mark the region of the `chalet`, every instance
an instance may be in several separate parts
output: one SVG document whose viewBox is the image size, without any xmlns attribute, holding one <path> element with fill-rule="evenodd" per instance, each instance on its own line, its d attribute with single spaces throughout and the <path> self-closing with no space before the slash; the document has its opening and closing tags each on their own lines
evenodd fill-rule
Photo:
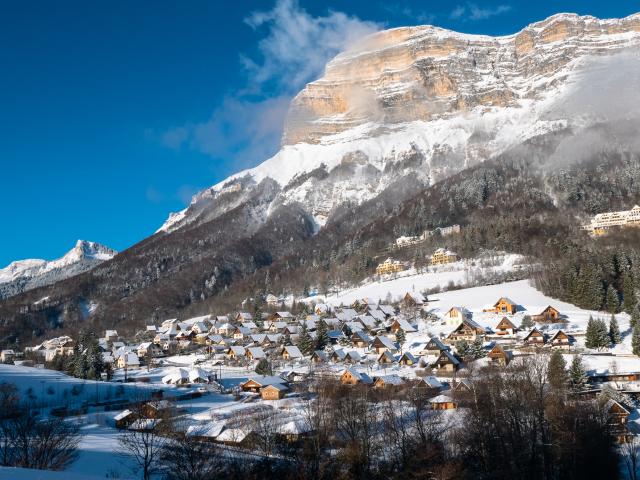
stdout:
<svg viewBox="0 0 640 480">
<path fill-rule="evenodd" d="M 427 376 L 420 378 L 414 382 L 413 387 L 416 388 L 432 391 L 440 391 L 444 389 L 445 385 L 439 381 L 436 377 L 432 376 Z"/>
<path fill-rule="evenodd" d="M 372 379 L 365 373 L 358 372 L 352 368 L 348 368 L 342 373 L 339 380 L 342 385 L 356 385 L 363 384 L 368 385 L 373 383 Z"/>
<path fill-rule="evenodd" d="M 456 358 L 454 354 L 447 350 L 443 350 L 435 362 L 431 367 L 442 371 L 449 372 L 454 372 L 460 368 L 460 361 Z"/>
<path fill-rule="evenodd" d="M 168 374 L 162 377 L 161 381 L 165 384 L 182 385 L 189 383 L 189 373 L 186 369 L 180 368 L 175 368 Z"/>
<path fill-rule="evenodd" d="M 116 330 L 106 330 L 105 333 L 105 337 L 104 337 L 107 342 L 113 342 L 118 340 L 118 334 Z"/>
<path fill-rule="evenodd" d="M 495 344 L 487 356 L 492 364 L 504 367 L 508 364 L 510 360 L 510 356 L 508 352 L 504 350 L 502 346 L 498 344 Z"/>
<path fill-rule="evenodd" d="M 241 323 L 241 327 L 246 328 L 244 329 L 249 329 L 252 334 L 260 333 L 259 332 L 259 327 L 252 321 L 246 321 Z"/>
<path fill-rule="evenodd" d="M 458 261 L 458 255 L 455 253 L 444 248 L 437 248 L 431 256 L 430 261 L 431 265 L 438 265 L 452 263 Z"/>
<path fill-rule="evenodd" d="M 382 336 L 376 336 L 371 343 L 371 347 L 375 352 L 379 354 L 386 351 L 394 352 L 398 350 L 397 346 L 389 338 Z"/>
<path fill-rule="evenodd" d="M 404 307 L 410 308 L 423 306 L 427 301 L 426 297 L 422 294 L 411 293 L 407 292 L 403 298 L 402 303 Z"/>
<path fill-rule="evenodd" d="M 353 309 L 347 308 L 343 308 L 338 312 L 336 312 L 335 316 L 341 321 L 346 322 L 350 321 L 358 316 L 358 312 Z"/>
<path fill-rule="evenodd" d="M 345 352 L 344 354 L 343 361 L 346 363 L 357 363 L 361 361 L 362 357 L 358 351 L 352 350 L 353 351 Z"/>
<path fill-rule="evenodd" d="M 115 426 L 116 428 L 121 429 L 128 428 L 138 417 L 131 410 L 127 409 L 114 416 Z"/>
<path fill-rule="evenodd" d="M 140 367 L 140 363 L 139 359 L 138 354 L 131 352 L 118 356 L 116 363 L 116 367 L 121 369 L 124 368 L 131 369 L 135 369 Z"/>
<path fill-rule="evenodd" d="M 250 328 L 243 327 L 239 326 L 233 331 L 233 335 L 232 336 L 233 338 L 238 340 L 242 340 L 251 336 L 253 332 Z"/>
<path fill-rule="evenodd" d="M 493 306 L 492 308 L 483 311 L 490 312 L 500 314 L 507 314 L 514 315 L 517 311 L 518 305 L 510 299 L 506 297 L 501 297 Z"/>
<path fill-rule="evenodd" d="M 463 378 L 458 381 L 454 384 L 453 391 L 456 395 L 460 394 L 471 393 L 473 390 L 473 386 L 471 382 L 471 381 L 466 378 Z"/>
<path fill-rule="evenodd" d="M 310 359 L 312 363 L 317 364 L 322 363 L 326 363 L 329 359 L 327 353 L 321 350 L 317 350 L 312 353 L 312 354 Z"/>
<path fill-rule="evenodd" d="M 463 340 L 471 342 L 475 341 L 479 336 L 483 336 L 487 333 L 485 328 L 482 327 L 474 321 L 470 319 L 465 319 L 448 335 L 447 339 L 452 342 L 455 342 Z"/>
<path fill-rule="evenodd" d="M 265 302 L 266 302 L 268 306 L 272 307 L 276 307 L 278 303 L 278 297 L 272 294 L 268 294 L 265 298 Z"/>
<path fill-rule="evenodd" d="M 571 347 L 571 337 L 562 330 L 558 330 L 552 337 L 549 341 L 552 347 Z"/>
<path fill-rule="evenodd" d="M 559 321 L 561 317 L 561 315 L 559 311 L 553 307 L 549 305 L 539 314 L 532 316 L 532 320 L 536 322 L 545 323 L 555 323 Z"/>
<path fill-rule="evenodd" d="M 417 329 L 404 319 L 395 319 L 391 325 L 390 330 L 394 334 L 399 331 L 403 331 L 405 333 L 412 333 L 417 331 Z"/>
<path fill-rule="evenodd" d="M 362 324 L 363 325 L 365 330 L 370 332 L 374 332 L 379 330 L 378 322 L 373 316 L 369 315 L 362 315 L 358 317 L 358 319 Z"/>
<path fill-rule="evenodd" d="M 240 323 L 253 320 L 253 317 L 251 313 L 247 312 L 238 312 L 235 317 L 235 320 Z M 222 318 L 224 322 L 228 322 L 228 318 L 225 316 L 223 317 L 216 317 L 218 318 Z"/>
<path fill-rule="evenodd" d="M 446 325 L 455 326 L 459 324 L 465 320 L 471 318 L 471 312 L 464 307 L 454 306 L 449 309 L 444 315 L 444 320 Z"/>
<path fill-rule="evenodd" d="M 377 306 L 377 310 L 383 312 L 385 316 L 386 317 L 390 317 L 394 315 L 395 315 L 395 310 L 393 306 L 384 304 L 380 304 Z"/>
<path fill-rule="evenodd" d="M 191 327 L 191 331 L 196 333 L 197 334 L 205 333 L 209 331 L 209 325 L 203 321 L 199 321 L 194 323 Z"/>
<path fill-rule="evenodd" d="M 380 389 L 389 389 L 398 390 L 405 387 L 406 383 L 402 378 L 397 375 L 388 375 L 382 376 L 374 377 L 373 387 Z"/>
<path fill-rule="evenodd" d="M 382 310 L 376 309 L 375 310 L 371 309 L 366 313 L 377 322 L 384 322 L 387 318 L 387 316 Z"/>
<path fill-rule="evenodd" d="M 250 347 L 246 349 L 246 357 L 250 360 L 259 360 L 267 357 L 265 353 L 261 347 Z"/>
<path fill-rule="evenodd" d="M 270 384 L 260 389 L 261 398 L 264 400 L 278 400 L 284 398 L 285 394 L 289 389 L 286 385 L 280 384 Z"/>
<path fill-rule="evenodd" d="M 330 356 L 330 360 L 335 363 L 338 362 L 344 361 L 345 356 L 346 356 L 345 352 L 341 349 L 337 349 L 332 352 Z"/>
<path fill-rule="evenodd" d="M 228 357 L 231 359 L 235 359 L 244 358 L 246 355 L 246 349 L 242 346 L 230 346 L 227 352 Z"/>
<path fill-rule="evenodd" d="M 423 348 L 423 349 L 420 353 L 427 355 L 439 355 L 441 351 L 446 350 L 450 350 L 450 346 L 445 344 L 437 337 L 431 337 L 430 339 Z"/>
<path fill-rule="evenodd" d="M 270 319 L 273 320 L 277 321 L 290 322 L 295 320 L 295 318 L 290 312 L 286 311 L 277 311 L 271 315 Z"/>
<path fill-rule="evenodd" d="M 267 330 L 273 333 L 279 332 L 283 332 L 285 328 L 286 328 L 288 324 L 286 322 L 282 321 L 271 321 L 268 326 Z"/>
<path fill-rule="evenodd" d="M 282 385 L 287 382 L 282 378 L 277 376 L 261 376 L 252 378 L 240 384 L 240 389 L 245 392 L 250 392 L 259 393 L 261 389 L 267 386 L 272 385 Z"/>
<path fill-rule="evenodd" d="M 169 401 L 165 400 L 158 400 L 144 403 L 141 407 L 141 413 L 144 418 L 149 419 L 156 419 L 166 417 L 170 415 L 174 407 Z"/>
<path fill-rule="evenodd" d="M 398 361 L 399 364 L 405 366 L 409 366 L 416 365 L 418 364 L 418 360 L 414 355 L 409 352 L 404 352 Z"/>
<path fill-rule="evenodd" d="M 519 330 L 507 317 L 503 317 L 498 324 L 495 329 L 495 333 L 498 335 L 513 335 Z"/>
<path fill-rule="evenodd" d="M 545 335 L 536 328 L 533 328 L 525 337 L 523 340 L 526 345 L 538 346 L 542 346 L 546 343 L 546 339 Z"/>
<path fill-rule="evenodd" d="M 150 342 L 144 342 L 139 345 L 137 349 L 137 353 L 138 357 L 145 357 L 149 355 L 153 357 L 160 355 L 162 352 L 161 348 L 157 344 Z"/>
<path fill-rule="evenodd" d="M 297 346 L 284 346 L 280 353 L 281 357 L 285 360 L 299 360 L 304 358 L 304 356 Z"/>
<path fill-rule="evenodd" d="M 360 348 L 364 348 L 368 346 L 372 341 L 371 337 L 363 331 L 354 331 L 351 337 L 351 340 L 354 346 Z"/>
<path fill-rule="evenodd" d="M 626 443 L 631 435 L 627 425 L 627 421 L 630 413 L 624 406 L 615 400 L 609 399 L 604 406 L 608 419 L 608 423 L 611 433 L 619 443 Z"/>
<path fill-rule="evenodd" d="M 378 358 L 377 362 L 380 364 L 394 364 L 397 360 L 395 356 L 390 352 L 386 350 L 382 352 Z"/>
<path fill-rule="evenodd" d="M 429 401 L 432 409 L 435 410 L 442 410 L 457 409 L 457 403 L 450 397 L 442 394 L 437 396 L 430 399 Z"/>
<path fill-rule="evenodd" d="M 217 327 L 215 333 L 225 336 L 231 336 L 234 331 L 237 328 L 229 323 L 225 323 Z"/>
<path fill-rule="evenodd" d="M 15 357 L 15 353 L 14 350 L 8 349 L 0 351 L 0 361 L 3 363 L 9 363 L 13 361 Z"/>
<path fill-rule="evenodd" d="M 207 372 L 199 368 L 192 368 L 189 372 L 189 383 L 210 383 L 212 376 Z"/>
</svg>

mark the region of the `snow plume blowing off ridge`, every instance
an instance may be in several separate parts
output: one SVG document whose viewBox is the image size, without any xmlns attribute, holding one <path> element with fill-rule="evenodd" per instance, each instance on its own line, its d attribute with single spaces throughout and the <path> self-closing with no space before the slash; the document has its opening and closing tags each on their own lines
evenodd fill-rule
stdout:
<svg viewBox="0 0 640 480">
<path fill-rule="evenodd" d="M 278 0 L 272 10 L 252 12 L 244 22 L 256 32 L 264 34 L 258 43 L 258 57 L 240 56 L 246 75 L 246 84 L 236 93 L 226 97 L 220 105 L 215 107 L 209 119 L 170 128 L 161 135 L 161 141 L 166 147 L 174 149 L 188 148 L 208 155 L 215 159 L 231 160 L 235 171 L 254 166 L 277 152 L 282 136 L 284 121 L 292 98 L 307 83 L 320 77 L 327 62 L 339 52 L 347 51 L 365 37 L 379 30 L 381 25 L 331 10 L 324 16 L 314 17 L 300 7 L 296 0 Z"/>
<path fill-rule="evenodd" d="M 550 158 L 549 165 L 553 167 L 561 167 L 592 158 L 597 152 L 614 151 L 640 152 L 640 53 L 636 50 L 626 50 L 610 56 L 585 58 L 576 77 L 575 83 L 571 85 L 566 95 L 549 110 L 546 115 L 549 119 L 571 119 L 575 134 L 564 139 Z M 602 125 L 603 128 L 591 128 L 595 126 Z"/>
</svg>

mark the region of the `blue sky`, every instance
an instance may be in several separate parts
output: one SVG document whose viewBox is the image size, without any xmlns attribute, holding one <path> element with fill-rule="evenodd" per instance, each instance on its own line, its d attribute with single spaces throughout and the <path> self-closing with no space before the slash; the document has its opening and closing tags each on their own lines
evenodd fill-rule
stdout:
<svg viewBox="0 0 640 480">
<path fill-rule="evenodd" d="M 68 251 L 79 238 L 100 242 L 121 251 L 154 232 L 171 212 L 184 208 L 193 192 L 216 183 L 233 172 L 259 163 L 277 150 L 283 116 L 289 99 L 307 82 L 321 74 L 324 62 L 355 37 L 381 28 L 428 23 L 470 33 L 507 34 L 554 13 L 568 11 L 605 17 L 622 17 L 640 10 L 639 2 L 622 1 L 540 2 L 498 1 L 457 2 L 350 0 L 332 1 L 185 1 L 57 1 L 1 0 L 0 9 L 0 268 L 20 258 L 55 258 Z"/>
</svg>

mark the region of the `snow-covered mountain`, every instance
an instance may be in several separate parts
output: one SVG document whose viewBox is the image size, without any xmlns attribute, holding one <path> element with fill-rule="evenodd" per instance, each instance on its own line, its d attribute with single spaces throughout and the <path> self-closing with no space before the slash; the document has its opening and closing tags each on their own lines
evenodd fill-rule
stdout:
<svg viewBox="0 0 640 480">
<path fill-rule="evenodd" d="M 269 199 L 256 205 L 251 214 L 257 226 L 281 206 L 295 203 L 303 208 L 320 229 L 341 206 L 358 204 L 376 197 L 393 185 L 406 185 L 406 195 L 538 136 L 563 130 L 587 127 L 602 120 L 560 111 L 585 76 L 600 59 L 631 51 L 640 45 L 640 13 L 621 19 L 601 20 L 593 17 L 570 14 L 559 14 L 528 26 L 516 34 L 500 37 L 463 34 L 431 26 L 406 27 L 379 32 L 328 62 L 323 77 L 307 85 L 291 103 L 280 150 L 276 155 L 253 169 L 243 171 L 196 195 L 187 209 L 171 215 L 160 230 L 166 232 L 212 220 L 254 197 L 259 184 L 269 182 Z"/>
<path fill-rule="evenodd" d="M 112 259 L 117 253 L 116 251 L 97 243 L 82 240 L 78 240 L 75 246 L 61 258 L 50 261 L 39 259 L 29 259 L 17 261 L 0 270 L 0 298 L 6 298 L 34 288 L 54 283 L 86 271 L 107 260 Z"/>
</svg>

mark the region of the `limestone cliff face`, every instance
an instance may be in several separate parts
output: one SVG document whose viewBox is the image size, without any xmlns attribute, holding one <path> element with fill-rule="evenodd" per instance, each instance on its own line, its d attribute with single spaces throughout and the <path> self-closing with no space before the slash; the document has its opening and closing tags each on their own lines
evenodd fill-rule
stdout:
<svg viewBox="0 0 640 480">
<path fill-rule="evenodd" d="M 607 53 L 640 45 L 640 14 L 621 19 L 604 20 L 571 14 L 560 14 L 528 26 L 517 34 L 501 37 L 462 34 L 430 26 L 406 27 L 380 32 L 366 39 L 351 50 L 335 57 L 327 66 L 323 77 L 307 85 L 292 102 L 286 124 L 282 144 L 289 145 L 301 142 L 316 143 L 325 136 L 338 133 L 369 122 L 392 124 L 421 120 L 426 121 L 454 116 L 476 108 L 516 106 L 521 99 L 535 99 L 555 84 L 565 79 L 567 66 L 580 57 Z"/>
</svg>

